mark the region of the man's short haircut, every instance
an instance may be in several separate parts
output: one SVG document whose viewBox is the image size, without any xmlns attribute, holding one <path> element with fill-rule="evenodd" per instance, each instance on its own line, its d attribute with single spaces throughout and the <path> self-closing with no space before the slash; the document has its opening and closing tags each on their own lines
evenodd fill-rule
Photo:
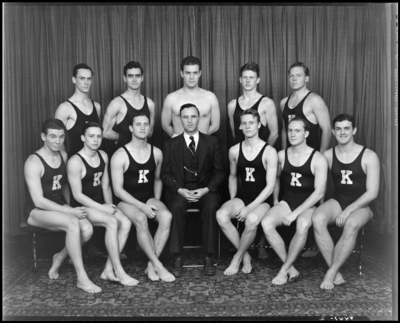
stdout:
<svg viewBox="0 0 400 323">
<path fill-rule="evenodd" d="M 346 120 L 351 122 L 352 123 L 352 127 L 354 128 L 356 127 L 355 123 L 355 119 L 352 115 L 346 114 L 340 114 L 334 118 L 332 122 L 332 126 L 333 128 L 335 127 L 335 123 L 338 122 L 346 121 Z"/>
<path fill-rule="evenodd" d="M 134 112 L 131 116 L 129 125 L 133 125 L 134 121 L 135 118 L 140 116 L 144 116 L 148 118 L 149 120 L 149 124 L 150 122 L 150 117 L 146 112 L 142 111 L 138 111 Z"/>
<path fill-rule="evenodd" d="M 67 134 L 67 132 L 66 128 L 64 124 L 60 119 L 54 118 L 50 118 L 43 122 L 41 129 L 41 133 L 47 135 L 49 129 L 64 130 L 64 133 Z"/>
<path fill-rule="evenodd" d="M 257 118 L 257 123 L 260 122 L 260 117 L 259 112 L 253 109 L 247 109 L 242 112 L 240 116 L 240 121 L 242 117 L 242 116 L 247 115 L 251 115 L 256 118 Z"/>
<path fill-rule="evenodd" d="M 200 115 L 199 109 L 195 106 L 195 105 L 191 103 L 186 103 L 188 104 L 185 104 L 181 106 L 179 115 L 181 116 L 181 113 L 184 109 L 193 107 L 197 110 L 198 114 L 199 117 Z"/>
<path fill-rule="evenodd" d="M 299 121 L 303 122 L 305 132 L 306 131 L 310 131 L 310 123 L 305 119 L 299 116 L 297 116 L 295 117 L 289 121 L 288 125 L 288 127 L 290 123 L 294 121 Z"/>
<path fill-rule="evenodd" d="M 292 68 L 297 67 L 302 67 L 306 76 L 309 76 L 309 69 L 304 63 L 300 62 L 294 62 L 296 63 L 292 64 L 288 70 L 288 74 L 290 75 L 290 72 Z"/>
<path fill-rule="evenodd" d="M 101 127 L 97 122 L 93 121 L 88 121 L 90 122 L 86 122 L 82 127 L 81 131 L 81 135 L 85 135 L 87 129 L 93 127 L 100 128 L 102 133 L 103 131 L 102 125 Z"/>
<path fill-rule="evenodd" d="M 73 69 L 73 77 L 76 77 L 79 69 L 87 69 L 91 71 L 93 77 L 93 71 L 88 65 L 84 63 L 80 63 L 80 64 L 75 65 Z"/>
<path fill-rule="evenodd" d="M 124 67 L 124 76 L 127 76 L 127 70 L 130 69 L 136 68 L 140 69 L 141 73 L 142 76 L 143 74 L 143 69 L 139 62 L 131 61 L 127 63 Z"/>
<path fill-rule="evenodd" d="M 181 63 L 181 71 L 184 71 L 184 66 L 189 65 L 198 65 L 199 67 L 200 72 L 201 70 L 201 62 L 199 58 L 192 56 L 188 56 L 184 58 Z"/>
<path fill-rule="evenodd" d="M 258 78 L 260 74 L 260 69 L 258 64 L 253 62 L 248 62 L 250 63 L 247 63 L 240 68 L 240 77 L 241 77 L 244 71 L 249 70 L 255 72 L 257 75 Z"/>
</svg>

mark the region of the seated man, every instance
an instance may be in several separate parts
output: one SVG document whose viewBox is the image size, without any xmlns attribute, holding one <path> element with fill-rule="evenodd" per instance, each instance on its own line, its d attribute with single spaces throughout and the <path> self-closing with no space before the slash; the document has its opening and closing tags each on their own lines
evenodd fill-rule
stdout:
<svg viewBox="0 0 400 323">
<path fill-rule="evenodd" d="M 160 200 L 162 191 L 162 183 L 160 178 L 160 174 L 163 156 L 161 150 L 147 143 L 150 127 L 150 118 L 144 111 L 139 111 L 132 115 L 129 128 L 132 133 L 132 137 L 131 141 L 117 150 L 112 157 L 111 162 L 112 181 L 115 194 L 120 200 L 118 207 L 128 216 L 135 226 L 139 245 L 149 259 L 148 266 L 145 272 L 151 281 L 161 280 L 171 282 L 175 280 L 175 277 L 167 271 L 158 258 L 162 251 L 169 236 L 172 215 Z M 153 241 L 148 227 L 148 219 L 158 222 L 158 228 Z"/>
<path fill-rule="evenodd" d="M 312 217 L 315 236 L 317 244 L 329 268 L 319 288 L 329 290 L 345 282 L 339 271 L 341 267 L 350 255 L 355 245 L 358 232 L 373 216 L 372 212 L 368 205 L 377 197 L 379 189 L 379 173 L 380 169 L 379 160 L 375 152 L 354 142 L 354 136 L 357 130 L 354 117 L 346 114 L 340 114 L 332 122 L 333 128 L 332 132 L 336 139 L 338 145 L 324 152 L 332 175 L 334 186 L 334 196 L 317 208 Z M 339 227 L 343 228 L 343 233 L 335 246 L 326 226 L 334 223 Z"/>
<path fill-rule="evenodd" d="M 67 166 L 68 179 L 70 184 L 72 193 L 71 206 L 86 206 L 87 218 L 94 226 L 102 226 L 106 228 L 105 239 L 105 243 L 109 256 L 102 274 L 100 278 L 104 280 L 117 281 L 123 285 L 130 286 L 136 285 L 139 282 L 126 274 L 121 264 L 119 254 L 125 245 L 131 226 L 131 222 L 112 202 L 112 197 L 108 173 L 108 158 L 106 152 L 99 150 L 102 140 L 102 129 L 98 123 L 92 121 L 83 125 L 81 138 L 85 146 L 69 159 Z"/>
<path fill-rule="evenodd" d="M 212 264 L 212 256 L 215 251 L 217 232 L 216 212 L 219 206 L 220 197 L 216 188 L 222 183 L 224 176 L 221 154 L 217 138 L 198 131 L 199 118 L 200 114 L 196 106 L 191 103 L 181 105 L 180 116 L 184 133 L 169 140 L 164 144 L 164 159 L 162 169 L 162 179 L 167 188 L 166 195 L 166 200 L 173 216 L 170 243 L 170 251 L 175 255 L 173 274 L 177 277 L 182 276 L 182 256 L 186 218 L 186 209 L 191 208 L 197 208 L 201 210 L 203 244 L 205 253 L 204 262 L 204 275 L 215 275 L 216 270 Z"/>
<path fill-rule="evenodd" d="M 288 136 L 291 147 L 278 153 L 278 165 L 277 178 L 274 193 L 274 207 L 269 210 L 262 221 L 262 226 L 267 239 L 272 247 L 283 262 L 283 264 L 277 276 L 272 280 L 272 284 L 281 285 L 286 283 L 289 275 L 289 281 L 296 279 L 300 273 L 294 268 L 293 264 L 306 242 L 308 231 L 311 225 L 311 218 L 315 208 L 315 204 L 323 197 L 327 179 L 327 163 L 325 158 L 321 153 L 307 145 L 306 140 L 309 134 L 309 126 L 308 122 L 300 117 L 295 117 L 288 123 Z M 276 230 L 277 227 L 283 225 L 290 226 L 293 221 L 296 221 L 296 232 L 292 239 L 287 253 L 285 248 L 285 244 L 282 238 Z M 280 176 L 282 176 L 285 193 L 283 200 L 278 203 L 278 199 L 280 186 Z"/>
<path fill-rule="evenodd" d="M 53 256 L 53 263 L 49 273 L 49 279 L 55 279 L 59 277 L 58 271 L 63 260 L 69 255 L 77 274 L 77 287 L 89 293 L 99 293 L 102 289 L 95 285 L 88 277 L 83 265 L 81 245 L 87 242 L 93 234 L 93 226 L 86 218 L 87 212 L 85 207 L 69 207 L 65 201 L 69 201 L 69 191 L 67 181 L 66 165 L 67 155 L 65 151 L 60 151 L 65 139 L 66 129 L 62 121 L 51 117 L 42 124 L 41 137 L 45 145 L 27 158 L 24 167 L 24 175 L 30 194 L 24 206 L 24 214 L 29 225 L 38 227 L 53 231 L 66 231 L 65 248 Z"/>
<path fill-rule="evenodd" d="M 229 191 L 231 199 L 224 204 L 217 212 L 217 220 L 224 233 L 236 248 L 238 249 L 232 260 L 230 265 L 224 272 L 225 275 L 233 275 L 238 272 L 240 264 L 243 259 L 243 266 L 242 271 L 245 273 L 250 273 L 252 269 L 251 262 L 251 258 L 247 250 L 255 238 L 258 226 L 262 218 L 272 205 L 272 195 L 275 185 L 277 166 L 277 154 L 275 149 L 259 138 L 259 130 L 261 125 L 259 112 L 249 109 L 242 112 L 240 119 L 240 126 L 244 136 L 244 141 L 233 146 L 229 151 L 230 170 L 229 183 Z M 241 222 L 245 221 L 245 229 L 241 237 L 230 220 L 235 218 Z M 237 172 L 240 176 L 241 184 L 239 188 L 237 186 Z"/>
</svg>

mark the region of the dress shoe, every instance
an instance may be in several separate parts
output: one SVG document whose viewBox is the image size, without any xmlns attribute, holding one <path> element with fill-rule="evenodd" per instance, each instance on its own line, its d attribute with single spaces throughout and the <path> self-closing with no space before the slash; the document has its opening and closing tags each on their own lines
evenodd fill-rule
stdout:
<svg viewBox="0 0 400 323">
<path fill-rule="evenodd" d="M 204 275 L 207 276 L 214 276 L 216 273 L 216 268 L 213 266 L 211 258 L 207 257 L 205 257 L 204 260 Z"/>
<path fill-rule="evenodd" d="M 181 277 L 183 275 L 182 270 L 183 270 L 182 265 L 183 267 L 183 261 L 181 257 L 179 257 L 175 259 L 175 261 L 174 266 L 171 272 L 173 276 L 177 277 Z"/>
</svg>

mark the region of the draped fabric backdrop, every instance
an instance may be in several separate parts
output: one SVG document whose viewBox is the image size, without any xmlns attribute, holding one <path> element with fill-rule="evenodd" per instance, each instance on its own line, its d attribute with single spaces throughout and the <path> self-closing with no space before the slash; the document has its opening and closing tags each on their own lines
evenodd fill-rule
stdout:
<svg viewBox="0 0 400 323">
<path fill-rule="evenodd" d="M 26 188 L 23 172 L 24 161 L 33 152 L 41 147 L 40 128 L 43 121 L 53 116 L 58 105 L 73 94 L 72 69 L 77 63 L 86 62 L 94 71 L 90 97 L 101 104 L 103 116 L 110 101 L 127 89 L 123 79 L 123 66 L 130 60 L 139 61 L 144 68 L 143 94 L 153 99 L 156 105 L 155 127 L 152 142 L 160 148 L 168 137 L 161 127 L 161 109 L 166 95 L 182 86 L 179 70 L 181 61 L 187 54 L 199 57 L 203 64 L 200 86 L 215 93 L 219 101 L 221 116 L 220 130 L 216 133 L 226 162 L 231 139 L 227 113 L 227 103 L 240 95 L 239 68 L 248 61 L 258 62 L 261 70 L 259 92 L 273 99 L 280 119 L 279 101 L 291 92 L 287 79 L 287 69 L 295 61 L 303 62 L 310 67 L 309 89 L 321 95 L 328 107 L 332 118 L 342 112 L 355 115 L 358 130 L 355 141 L 375 151 L 379 155 L 382 167 L 379 197 L 374 204 L 380 230 L 390 229 L 392 218 L 398 214 L 391 206 L 398 202 L 392 194 L 392 175 L 397 172 L 397 159 L 393 158 L 392 146 L 397 146 L 397 138 L 391 138 L 393 112 L 390 107 L 391 81 L 390 5 L 378 4 L 347 6 L 183 6 L 107 5 L 10 5 L 5 6 L 4 37 L 3 180 L 3 221 L 5 234 L 18 234 Z"/>
</svg>

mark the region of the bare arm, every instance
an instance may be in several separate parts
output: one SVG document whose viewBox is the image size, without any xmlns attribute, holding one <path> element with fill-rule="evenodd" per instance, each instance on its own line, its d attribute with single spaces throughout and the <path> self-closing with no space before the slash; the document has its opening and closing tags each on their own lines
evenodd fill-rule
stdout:
<svg viewBox="0 0 400 323">
<path fill-rule="evenodd" d="M 51 211 L 65 212 L 66 208 L 48 199 L 43 196 L 43 191 L 41 181 L 41 177 L 44 170 L 43 166 L 38 157 L 34 155 L 30 155 L 24 165 L 24 172 L 25 180 L 27 184 L 30 195 L 35 206 L 36 207 L 44 210 Z"/>
<path fill-rule="evenodd" d="M 278 123 L 275 104 L 272 100 L 268 99 L 268 100 L 265 104 L 266 117 L 267 121 L 267 125 L 270 133 L 267 141 L 269 145 L 274 146 L 276 141 L 278 137 Z M 263 101 L 267 101 L 264 98 Z"/>
<path fill-rule="evenodd" d="M 282 125 L 281 140 L 282 148 L 283 150 L 287 148 L 287 131 L 285 127 L 285 123 L 283 120 Z M 280 105 L 281 110 L 283 113 L 284 106 L 287 99 L 288 98 L 283 98 L 285 99 L 281 100 Z"/>
<path fill-rule="evenodd" d="M 86 207 L 95 209 L 101 211 L 105 211 L 104 207 L 100 204 L 83 194 L 82 189 L 82 178 L 84 174 L 81 172 L 85 169 L 83 163 L 79 157 L 74 155 L 75 156 L 71 157 L 67 164 L 68 179 L 74 199 L 79 203 Z"/>
<path fill-rule="evenodd" d="M 227 107 L 229 120 L 230 127 L 232 134 L 233 138 L 235 138 L 235 132 L 234 117 L 234 113 L 236 105 L 236 101 L 234 100 L 232 100 L 228 105 L 228 109 Z"/>
<path fill-rule="evenodd" d="M 278 156 L 275 149 L 271 147 L 267 147 L 263 154 L 263 163 L 266 170 L 266 177 L 267 185 L 261 192 L 254 201 L 250 203 L 247 207 L 253 209 L 258 206 L 266 200 L 274 191 L 276 178 L 277 178 Z"/>
<path fill-rule="evenodd" d="M 229 155 L 230 168 L 229 183 L 229 190 L 230 198 L 231 200 L 236 197 L 237 191 L 237 158 L 239 150 L 239 146 L 238 144 L 229 149 Z"/>
<path fill-rule="evenodd" d="M 344 210 L 349 214 L 357 210 L 365 207 L 375 199 L 378 195 L 379 189 L 380 169 L 380 165 L 378 157 L 374 151 L 367 149 L 363 155 L 362 162 L 365 166 L 366 173 L 367 177 L 366 182 L 366 192 Z"/>
<path fill-rule="evenodd" d="M 316 117 L 318 123 L 322 130 L 321 141 L 320 152 L 322 153 L 329 148 L 330 144 L 331 132 L 331 126 L 330 117 L 329 113 L 328 108 L 323 100 L 318 94 L 312 97 L 311 105 L 313 112 Z"/>
<path fill-rule="evenodd" d="M 154 155 L 156 162 L 156 167 L 154 181 L 154 197 L 159 200 L 161 200 L 162 188 L 162 184 L 163 186 L 160 176 L 163 157 L 161 150 L 155 147 L 154 148 Z"/>
<path fill-rule="evenodd" d="M 105 163 L 104 173 L 101 180 L 101 184 L 105 203 L 109 205 L 113 205 L 112 195 L 112 191 L 110 185 L 108 170 L 108 162 L 109 162 L 107 154 L 103 151 L 99 151 L 102 156 Z"/>
<path fill-rule="evenodd" d="M 60 120 L 64 123 L 65 127 L 67 127 L 67 122 L 69 118 L 70 108 L 70 107 L 69 103 L 64 102 L 60 104 L 56 110 L 55 114 L 55 118 L 59 119 Z M 61 150 L 64 151 L 66 151 L 64 142 L 61 146 Z"/>
<path fill-rule="evenodd" d="M 145 204 L 136 199 L 123 188 L 124 180 L 124 167 L 128 167 L 128 157 L 125 151 L 121 148 L 115 152 L 111 159 L 111 177 L 115 195 L 119 198 L 124 202 L 135 206 L 141 209 L 145 206 Z"/>
<path fill-rule="evenodd" d="M 324 195 L 327 179 L 327 175 L 328 167 L 326 159 L 320 152 L 316 152 L 311 163 L 311 168 L 314 169 L 314 177 L 315 175 L 314 184 L 314 190 L 312 194 L 297 208 L 291 213 L 297 218 L 299 214 L 314 206 Z"/>
<path fill-rule="evenodd" d="M 162 111 L 161 118 L 162 127 L 167 134 L 168 134 L 171 138 L 174 133 L 174 129 L 172 123 L 172 110 L 173 98 L 172 94 L 168 94 L 164 102 Z"/>
<path fill-rule="evenodd" d="M 220 113 L 219 104 L 217 98 L 214 93 L 210 92 L 208 93 L 210 93 L 211 113 L 210 122 L 211 122 L 209 127 L 208 134 L 210 135 L 214 133 L 219 130 L 220 124 Z"/>
<path fill-rule="evenodd" d="M 116 123 L 116 119 L 118 112 L 120 108 L 120 103 L 118 98 L 114 98 L 110 103 L 106 110 L 102 126 L 103 128 L 103 135 L 106 139 L 113 140 L 115 141 L 119 139 L 119 134 L 113 130 L 112 129 Z"/>
<path fill-rule="evenodd" d="M 152 100 L 148 98 L 147 100 L 148 104 L 148 106 L 150 113 L 150 126 L 149 133 L 148 137 L 151 137 L 153 133 L 154 129 L 155 110 L 155 104 Z"/>
<path fill-rule="evenodd" d="M 281 174 L 284 164 L 284 157 L 285 151 L 283 150 L 278 153 L 277 168 L 276 176 L 275 185 L 273 193 L 273 204 L 275 205 L 279 203 L 280 182 L 280 178 Z"/>
</svg>

